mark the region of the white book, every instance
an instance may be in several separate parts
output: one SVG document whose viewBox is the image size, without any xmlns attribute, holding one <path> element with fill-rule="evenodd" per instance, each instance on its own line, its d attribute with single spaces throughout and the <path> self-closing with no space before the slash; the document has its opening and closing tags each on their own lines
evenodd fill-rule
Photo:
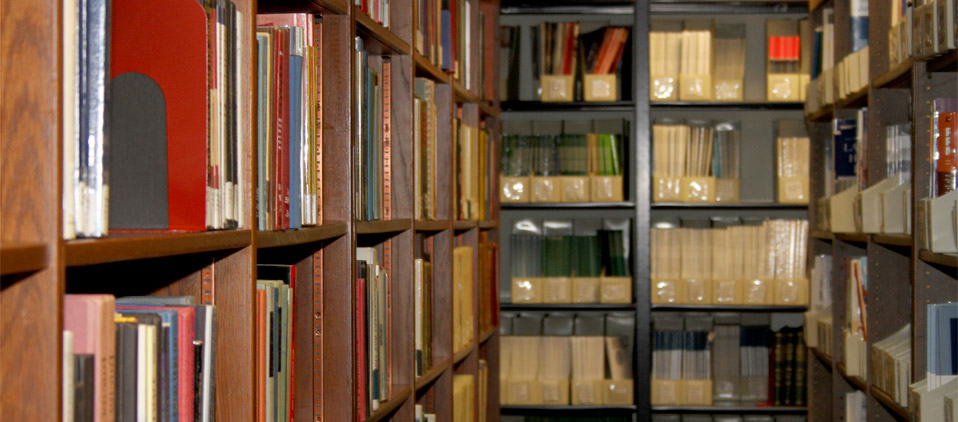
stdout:
<svg viewBox="0 0 958 422">
<path fill-rule="evenodd" d="M 63 221 L 63 239 L 72 239 L 76 237 L 76 191 L 79 182 L 77 165 L 78 131 L 79 108 L 77 91 L 78 57 L 78 49 L 77 0 L 64 0 L 62 17 L 63 21 L 63 42 L 62 103 L 63 116 L 62 124 L 63 161 L 62 178 L 63 197 L 62 201 Z M 66 408 L 64 408 L 64 420 L 66 421 Z M 70 420 L 74 417 L 71 409 Z"/>
<path fill-rule="evenodd" d="M 136 408 L 137 422 L 149 422 L 148 415 L 148 402 L 147 397 L 149 396 L 147 367 L 150 366 L 147 360 L 147 351 L 148 347 L 147 340 L 147 324 L 137 324 L 137 383 Z"/>
<path fill-rule="evenodd" d="M 157 370 L 159 357 L 157 351 L 158 335 L 157 326 L 144 324 L 137 327 L 145 327 L 146 339 L 145 338 L 146 349 L 145 354 L 146 396 L 145 400 L 146 404 L 145 409 L 147 414 L 145 420 L 152 422 L 157 422 L 159 417 L 158 398 L 159 393 L 158 388 L 158 377 Z M 140 330 L 138 328 L 138 335 Z"/>
<path fill-rule="evenodd" d="M 70 331 L 64 330 L 62 334 L 63 338 L 62 365 L 63 369 L 61 382 L 62 392 L 62 422 L 74 422 L 74 408 L 75 404 L 74 387 L 75 368 L 74 353 L 74 334 Z"/>
</svg>

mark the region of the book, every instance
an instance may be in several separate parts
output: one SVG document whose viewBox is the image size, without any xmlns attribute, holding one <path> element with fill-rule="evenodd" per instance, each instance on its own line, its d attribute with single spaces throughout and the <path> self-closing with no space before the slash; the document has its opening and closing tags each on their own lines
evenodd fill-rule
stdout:
<svg viewBox="0 0 958 422">
<path fill-rule="evenodd" d="M 474 265 L 474 256 L 475 250 L 470 246 L 456 246 L 453 250 L 453 275 L 452 279 L 453 293 L 452 325 L 453 329 L 453 351 L 458 352 L 469 346 L 475 339 L 475 329 L 476 315 L 473 305 L 474 292 L 476 287 Z"/>
<path fill-rule="evenodd" d="M 939 197 L 945 194 L 958 189 L 958 148 L 956 144 L 958 138 L 958 98 L 936 98 L 933 103 L 931 119 L 932 123 L 931 138 L 932 166 L 934 170 L 932 173 L 930 191 L 932 197 Z"/>
<path fill-rule="evenodd" d="M 357 315 L 362 314 L 361 320 L 357 320 L 358 340 L 363 342 L 359 349 L 361 354 L 358 380 L 361 386 L 357 400 L 361 400 L 361 408 L 370 413 L 375 412 L 390 396 L 389 391 L 390 345 L 391 340 L 388 327 L 389 283 L 387 269 L 380 265 L 379 255 L 375 248 L 363 247 L 356 250 L 358 272 L 360 279 L 357 288 L 363 287 L 361 302 L 357 300 Z"/>
<path fill-rule="evenodd" d="M 61 360 L 62 372 L 61 381 L 62 407 L 61 418 L 63 422 L 75 422 L 75 416 L 76 397 L 75 393 L 76 361 L 74 353 L 74 335 L 72 331 L 64 330 L 62 333 L 62 345 Z"/>
<path fill-rule="evenodd" d="M 112 295 L 98 294 L 66 294 L 64 298 L 64 329 L 74 332 L 74 353 L 81 355 L 92 355 L 94 359 L 93 365 L 83 368 L 94 375 L 93 396 L 94 422 L 111 422 L 115 420 L 115 403 L 116 397 L 115 382 L 116 330 L 113 321 L 115 299 Z"/>
<path fill-rule="evenodd" d="M 927 341 L 926 354 L 926 368 L 927 390 L 931 392 L 958 378 L 958 326 L 958 304 L 952 303 L 926 305 L 927 322 L 926 337 Z"/>
</svg>

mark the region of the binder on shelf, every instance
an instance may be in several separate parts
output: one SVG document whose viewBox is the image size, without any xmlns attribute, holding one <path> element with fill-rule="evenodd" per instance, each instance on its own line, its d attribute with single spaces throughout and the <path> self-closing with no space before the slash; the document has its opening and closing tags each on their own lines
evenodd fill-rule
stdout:
<svg viewBox="0 0 958 422">
<path fill-rule="evenodd" d="M 714 88 L 714 99 L 718 101 L 742 101 L 744 97 L 744 91 L 746 44 L 746 29 L 744 24 L 716 24 L 714 46 L 715 65 Z"/>
<path fill-rule="evenodd" d="M 715 24 L 713 20 L 686 20 L 683 24 L 681 50 L 683 59 L 680 64 L 679 81 L 679 99 L 683 101 L 705 101 L 713 99 L 712 61 L 712 41 L 714 36 Z"/>
<path fill-rule="evenodd" d="M 650 97 L 650 101 L 674 101 L 678 99 L 679 95 L 678 83 L 680 70 L 680 59 L 682 39 L 682 21 L 653 20 L 650 27 L 649 40 Z"/>
<path fill-rule="evenodd" d="M 619 89 L 617 75 L 615 74 L 594 74 L 588 73 L 583 76 L 583 92 L 584 100 L 588 102 L 611 102 L 618 101 L 618 93 Z"/>
<path fill-rule="evenodd" d="M 553 75 L 543 74 L 541 77 L 542 91 L 541 100 L 544 102 L 570 102 L 574 101 L 574 75 Z"/>
</svg>

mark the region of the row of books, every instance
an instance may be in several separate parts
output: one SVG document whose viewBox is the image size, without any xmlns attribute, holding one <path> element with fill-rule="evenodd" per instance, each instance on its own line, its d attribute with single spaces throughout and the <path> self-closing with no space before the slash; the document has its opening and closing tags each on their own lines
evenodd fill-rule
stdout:
<svg viewBox="0 0 958 422">
<path fill-rule="evenodd" d="M 372 55 L 365 49 L 362 37 L 356 37 L 354 56 L 356 70 L 354 83 L 358 98 L 355 116 L 357 124 L 354 155 L 359 164 L 354 166 L 355 178 L 359 184 L 355 198 L 355 217 L 360 220 L 376 220 L 388 218 L 387 214 L 391 213 L 389 199 L 391 195 L 391 127 L 391 63 L 389 57 Z"/>
<path fill-rule="evenodd" d="M 624 198 L 622 179 L 624 172 L 623 158 L 625 139 L 619 134 L 590 133 L 586 134 L 541 135 L 507 135 L 503 137 L 501 162 L 500 201 L 511 203 L 542 202 L 597 202 L 620 201 Z"/>
<path fill-rule="evenodd" d="M 653 126 L 653 200 L 660 202 L 739 202 L 740 161 L 741 151 L 741 130 L 738 122 L 721 122 L 715 123 L 705 120 L 695 120 L 685 123 L 669 120 L 659 120 Z"/>
<path fill-rule="evenodd" d="M 651 418 L 651 422 L 804 422 L 807 420 L 805 415 L 736 415 L 732 414 L 728 415 L 709 415 L 687 414 L 682 415 L 676 414 L 653 414 Z"/>
<path fill-rule="evenodd" d="M 477 88 L 483 100 L 492 101 L 494 96 L 494 79 L 493 64 L 495 56 L 496 15 L 497 9 L 492 5 L 479 3 L 477 11 L 473 2 L 463 0 L 416 0 L 415 16 L 416 30 L 414 43 L 416 51 L 431 63 L 449 73 L 467 89 L 471 91 Z M 472 53 L 479 50 L 479 63 L 475 63 Z M 476 31 L 470 28 L 478 21 Z"/>
<path fill-rule="evenodd" d="M 713 20 L 690 19 L 686 20 L 653 20 L 649 37 L 650 95 L 651 101 L 742 101 L 744 97 L 744 82 L 746 74 L 746 43 L 747 33 L 745 24 L 717 23 Z M 803 99 L 804 85 L 808 79 L 809 49 L 802 41 L 811 33 L 806 20 L 768 20 L 766 24 L 767 58 L 766 75 L 766 99 L 770 101 L 797 101 Z"/>
<path fill-rule="evenodd" d="M 763 221 L 760 225 L 737 225 L 732 221 L 719 228 L 676 227 L 670 222 L 658 222 L 651 230 L 651 257 L 652 303 L 669 304 L 701 304 L 808 305 L 808 283 L 805 272 L 808 220 L 775 220 Z"/>
<path fill-rule="evenodd" d="M 359 9 L 359 11 L 365 14 L 384 27 L 389 28 L 391 23 L 390 4 L 390 0 L 353 0 L 353 5 Z"/>
<path fill-rule="evenodd" d="M 416 160 L 414 175 L 416 201 L 414 205 L 414 211 L 417 218 L 428 219 L 436 219 L 437 214 L 436 199 L 438 125 L 440 120 L 436 98 L 436 83 L 428 78 L 415 78 L 413 134 L 414 138 L 414 153 Z"/>
<path fill-rule="evenodd" d="M 805 406 L 805 369 L 806 356 L 799 317 L 793 315 L 745 314 L 721 313 L 711 314 L 678 314 L 660 313 L 653 316 L 652 405 L 707 405 L 720 404 L 743 405 Z"/>
<path fill-rule="evenodd" d="M 62 61 L 64 65 L 62 90 L 63 126 L 63 238 L 106 236 L 110 230 L 199 230 L 237 228 L 241 219 L 244 172 L 241 157 L 245 146 L 240 132 L 238 100 L 249 87 L 242 87 L 238 77 L 241 44 L 238 34 L 241 15 L 232 2 L 220 0 L 172 5 L 150 5 L 128 0 L 104 0 L 87 2 L 68 1 L 64 8 Z M 155 53 L 148 55 L 138 54 L 145 49 Z"/>
<path fill-rule="evenodd" d="M 479 127 L 469 124 L 462 120 L 462 108 L 454 124 L 455 163 L 456 175 L 455 183 L 456 217 L 460 220 L 485 220 L 493 217 L 493 203 L 490 199 L 493 191 L 491 187 L 493 176 L 491 172 L 494 168 L 494 149 L 490 131 L 484 127 Z"/>
<path fill-rule="evenodd" d="M 257 179 L 256 183 L 258 228 L 262 230 L 297 229 L 305 225 L 320 224 L 321 197 L 322 149 L 321 91 L 322 87 L 321 24 L 319 17 L 308 14 L 258 14 L 256 20 L 257 59 L 256 63 L 257 81 L 256 95 L 257 119 Z"/>
<path fill-rule="evenodd" d="M 629 240 L 630 221 L 609 219 L 543 220 L 523 219 L 515 223 L 511 239 L 511 290 L 513 303 L 632 303 L 632 291 L 629 264 Z"/>
<path fill-rule="evenodd" d="M 453 251 L 453 272 L 452 276 L 453 298 L 452 318 L 453 340 L 453 351 L 458 352 L 468 347 L 476 339 L 475 330 L 476 314 L 473 303 L 476 285 L 474 274 L 474 249 L 470 246 L 456 246 Z"/>
<path fill-rule="evenodd" d="M 214 421 L 215 397 L 216 313 L 213 305 L 196 305 L 192 296 L 158 296 L 117 298 L 107 294 L 68 294 L 64 296 L 63 369 L 63 421 L 99 422 L 143 420 L 166 421 Z"/>
<path fill-rule="evenodd" d="M 355 378 L 357 385 L 356 409 L 360 419 L 364 420 L 379 408 L 381 404 L 390 398 L 389 390 L 391 385 L 389 359 L 392 326 L 389 322 L 393 316 L 388 314 L 391 294 L 389 280 L 388 267 L 380 265 L 380 254 L 376 248 L 368 247 L 356 248 L 357 279 L 356 284 L 356 348 L 354 353 L 357 357 L 356 372 Z"/>
<path fill-rule="evenodd" d="M 293 407 L 293 352 L 292 334 L 294 330 L 295 301 L 294 296 L 296 277 L 295 265 L 269 265 L 259 264 L 257 268 L 256 297 L 256 347 L 257 365 L 256 369 L 257 421 L 269 422 L 290 421 Z"/>
<path fill-rule="evenodd" d="M 618 134 L 596 133 L 587 134 L 534 135 L 504 135 L 502 142 L 502 176 L 507 177 L 542 176 L 581 176 L 592 175 L 617 176 L 623 173 L 622 160 L 624 137 Z"/>
<path fill-rule="evenodd" d="M 501 25 L 499 54 L 500 70 L 500 100 L 545 101 L 617 101 L 620 97 L 621 84 L 626 82 L 620 75 L 629 76 L 627 69 L 631 69 L 629 27 L 610 25 L 606 22 L 544 22 L 537 25 Z"/>
<path fill-rule="evenodd" d="M 524 314 L 504 317 L 502 331 L 507 334 L 501 338 L 500 399 L 502 404 L 525 405 L 627 405 L 633 403 L 632 366 L 635 322 L 633 315 L 612 313 L 605 315 L 577 314 Z"/>
</svg>

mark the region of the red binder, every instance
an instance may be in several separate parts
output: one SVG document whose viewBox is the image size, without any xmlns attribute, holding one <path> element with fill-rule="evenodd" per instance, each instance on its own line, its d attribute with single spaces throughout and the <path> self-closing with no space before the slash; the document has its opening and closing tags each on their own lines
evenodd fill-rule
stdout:
<svg viewBox="0 0 958 422">
<path fill-rule="evenodd" d="M 208 108 L 207 87 L 206 14 L 201 4 L 194 0 L 169 0 L 160 2 L 132 0 L 114 0 L 112 8 L 111 78 L 129 72 L 137 72 L 152 78 L 162 90 L 166 108 L 168 189 L 169 230 L 205 230 Z"/>
</svg>

